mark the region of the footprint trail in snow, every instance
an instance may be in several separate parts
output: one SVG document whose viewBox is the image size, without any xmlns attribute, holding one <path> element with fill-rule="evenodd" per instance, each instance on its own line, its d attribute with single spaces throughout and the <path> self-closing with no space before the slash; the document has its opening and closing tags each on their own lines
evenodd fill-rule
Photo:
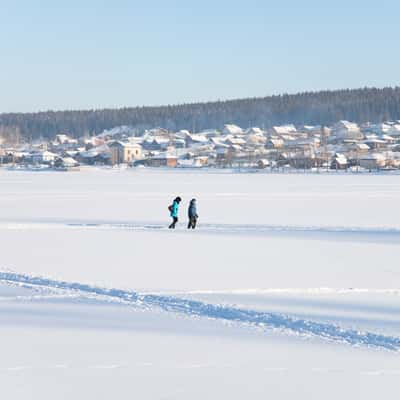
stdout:
<svg viewBox="0 0 400 400">
<path fill-rule="evenodd" d="M 45 290 L 53 289 L 66 291 L 72 294 L 76 293 L 92 298 L 98 296 L 99 300 L 106 299 L 121 302 L 125 304 L 138 305 L 156 308 L 169 312 L 224 321 L 228 321 L 268 330 L 273 329 L 288 333 L 314 337 L 347 344 L 354 346 L 363 346 L 400 352 L 400 337 L 389 336 L 375 333 L 350 329 L 345 329 L 333 324 L 316 322 L 311 320 L 301 319 L 283 314 L 259 311 L 212 304 L 194 300 L 190 300 L 177 297 L 153 294 L 142 294 L 138 292 L 118 289 L 109 289 L 78 283 L 73 283 L 31 276 L 9 272 L 0 272 L 0 282 Z"/>
</svg>

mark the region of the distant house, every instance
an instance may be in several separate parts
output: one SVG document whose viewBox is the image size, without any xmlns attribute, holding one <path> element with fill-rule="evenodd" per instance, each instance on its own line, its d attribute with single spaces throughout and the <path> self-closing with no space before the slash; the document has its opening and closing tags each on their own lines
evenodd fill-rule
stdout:
<svg viewBox="0 0 400 400">
<path fill-rule="evenodd" d="M 142 147 L 138 144 L 127 142 L 115 141 L 108 144 L 111 152 L 111 164 L 113 165 L 117 164 L 130 163 L 134 161 L 142 158 Z"/>
<path fill-rule="evenodd" d="M 150 151 L 162 151 L 167 149 L 170 144 L 170 139 L 167 137 L 162 136 L 159 136 L 155 137 L 149 137 L 144 141 L 143 142 L 142 147 L 143 145 L 143 149 Z"/>
<path fill-rule="evenodd" d="M 386 163 L 385 167 L 398 169 L 400 166 L 400 154 L 397 152 L 390 151 L 385 153 L 386 159 Z"/>
<path fill-rule="evenodd" d="M 292 154 L 288 161 L 289 161 L 290 166 L 294 168 L 309 169 L 318 166 L 318 160 L 313 153 L 296 153 Z"/>
<path fill-rule="evenodd" d="M 66 134 L 57 134 L 55 138 L 55 142 L 59 144 L 77 144 L 78 142 L 76 139 L 72 138 Z"/>
<path fill-rule="evenodd" d="M 173 146 L 178 149 L 182 149 L 186 147 L 186 141 L 183 139 L 177 138 L 173 140 Z"/>
<path fill-rule="evenodd" d="M 173 168 L 177 166 L 178 162 L 178 158 L 175 156 L 169 154 L 163 153 L 161 154 L 155 155 L 144 160 L 136 162 L 134 165 L 145 165 L 151 167 L 171 167 Z"/>
<path fill-rule="evenodd" d="M 79 164 L 76 160 L 71 157 L 65 157 L 61 158 L 57 158 L 54 163 L 54 167 L 57 169 L 62 170 L 79 170 Z"/>
<path fill-rule="evenodd" d="M 266 144 L 266 148 L 272 149 L 276 149 L 283 148 L 285 143 L 283 139 L 277 138 L 272 138 L 268 140 L 267 140 Z"/>
<path fill-rule="evenodd" d="M 0 149 L 0 164 L 6 163 L 10 161 L 12 158 L 8 156 L 8 155 L 5 149 L 1 148 Z"/>
<path fill-rule="evenodd" d="M 297 131 L 296 127 L 292 124 L 286 124 L 288 125 L 276 126 L 272 127 L 270 131 L 270 134 L 273 135 L 292 135 L 297 133 Z"/>
<path fill-rule="evenodd" d="M 364 143 L 368 145 L 370 149 L 377 150 L 383 149 L 383 148 L 387 147 L 388 142 L 384 140 L 376 138 L 371 138 L 364 141 Z"/>
<path fill-rule="evenodd" d="M 246 143 L 251 146 L 261 146 L 265 145 L 266 141 L 266 137 L 264 135 L 255 133 L 251 133 L 246 136 Z"/>
<path fill-rule="evenodd" d="M 362 139 L 364 136 L 359 127 L 356 123 L 354 123 L 344 120 L 338 122 L 333 126 L 332 133 L 337 139 Z"/>
<path fill-rule="evenodd" d="M 321 126 L 319 125 L 314 126 L 312 125 L 305 125 L 300 129 L 309 135 L 320 135 L 321 133 Z"/>
<path fill-rule="evenodd" d="M 386 133 L 390 131 L 391 126 L 388 124 L 382 123 L 378 123 L 380 124 L 371 124 L 363 128 L 364 131 L 366 132 L 370 132 L 381 135 Z"/>
<path fill-rule="evenodd" d="M 271 165 L 270 164 L 269 160 L 265 159 L 259 159 L 261 160 L 257 161 L 257 168 L 262 169 L 264 169 Z"/>
<path fill-rule="evenodd" d="M 54 161 L 57 156 L 57 154 L 47 151 L 40 151 L 42 152 L 37 152 L 29 154 L 26 158 L 27 161 L 32 163 L 33 164 L 41 164 L 50 163 Z"/>
<path fill-rule="evenodd" d="M 234 137 L 232 136 L 228 136 L 224 142 L 232 146 L 242 146 L 246 144 L 246 140 L 242 137 L 237 137 L 239 136 Z"/>
<path fill-rule="evenodd" d="M 181 168 L 199 168 L 207 166 L 208 162 L 208 157 L 204 156 L 201 156 L 190 159 L 179 159 L 177 162 L 177 166 Z"/>
<path fill-rule="evenodd" d="M 348 161 L 344 154 L 340 153 L 336 153 L 331 164 L 331 169 L 341 170 L 346 169 L 348 165 Z"/>
<path fill-rule="evenodd" d="M 392 137 L 399 139 L 400 139 L 400 124 L 393 124 L 390 129 L 387 133 Z"/>
<path fill-rule="evenodd" d="M 73 156 L 81 163 L 89 165 L 99 165 L 110 164 L 111 151 L 107 144 L 104 145 L 93 147 L 88 150 L 79 151 L 79 153 Z"/>
<path fill-rule="evenodd" d="M 381 139 L 385 141 L 386 143 L 391 144 L 395 144 L 397 141 L 397 139 L 387 134 L 383 134 L 381 137 Z"/>
<path fill-rule="evenodd" d="M 223 129 L 222 132 L 224 135 L 241 135 L 243 134 L 243 130 L 239 126 L 232 124 L 226 124 Z"/>
<path fill-rule="evenodd" d="M 320 139 L 315 137 L 310 137 L 312 138 L 301 138 L 289 140 L 287 140 L 285 144 L 287 147 L 298 148 L 298 149 L 303 148 L 301 149 L 313 148 L 318 147 L 320 143 Z"/>
<path fill-rule="evenodd" d="M 355 143 L 349 148 L 355 150 L 357 152 L 363 153 L 367 153 L 370 149 L 370 147 L 365 143 Z"/>
<path fill-rule="evenodd" d="M 380 153 L 371 153 L 360 156 L 359 161 L 359 165 L 363 168 L 370 170 L 377 169 L 385 167 L 386 163 L 386 159 L 384 155 Z"/>
<path fill-rule="evenodd" d="M 264 134 L 263 130 L 258 127 L 252 127 L 248 129 L 247 128 L 246 133 L 245 131 L 246 135 L 257 135 L 264 136 Z"/>
<path fill-rule="evenodd" d="M 186 137 L 186 143 L 188 147 L 199 145 L 204 145 L 209 143 L 209 139 L 204 135 L 200 134 L 187 134 Z"/>
</svg>

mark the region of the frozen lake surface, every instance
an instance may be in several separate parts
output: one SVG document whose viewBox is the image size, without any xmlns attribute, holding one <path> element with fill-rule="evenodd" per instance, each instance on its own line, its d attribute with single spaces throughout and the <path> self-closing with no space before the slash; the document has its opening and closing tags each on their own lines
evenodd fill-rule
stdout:
<svg viewBox="0 0 400 400">
<path fill-rule="evenodd" d="M 298 175 L 203 173 L 195 171 L 129 170 L 124 171 L 92 169 L 76 173 L 0 171 L 0 318 L 4 348 L 0 364 L 2 391 L 8 399 L 54 399 L 87 398 L 107 399 L 112 396 L 170 399 L 238 398 L 327 398 L 375 399 L 379 396 L 392 397 L 397 391 L 400 368 L 400 273 L 397 260 L 400 241 L 400 181 L 397 175 Z M 170 232 L 167 206 L 177 194 L 183 198 L 178 229 Z M 199 230 L 186 231 L 186 207 L 193 196 L 198 199 Z"/>
</svg>

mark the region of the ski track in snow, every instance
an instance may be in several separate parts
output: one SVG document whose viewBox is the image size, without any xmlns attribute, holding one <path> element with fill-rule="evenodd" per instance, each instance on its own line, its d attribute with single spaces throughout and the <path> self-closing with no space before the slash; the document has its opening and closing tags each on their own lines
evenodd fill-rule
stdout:
<svg viewBox="0 0 400 400">
<path fill-rule="evenodd" d="M 160 309 L 166 311 L 191 316 L 202 317 L 225 321 L 233 322 L 264 329 L 276 329 L 288 333 L 314 337 L 356 346 L 364 346 L 400 352 L 400 337 L 395 337 L 349 329 L 344 329 L 337 325 L 296 318 L 284 314 L 267 312 L 210 304 L 204 302 L 163 295 L 151 294 L 142 294 L 137 292 L 118 289 L 109 289 L 78 283 L 72 283 L 10 272 L 0 272 L 0 280 L 4 283 L 36 288 L 40 287 L 46 290 L 64 290 L 72 294 L 77 293 L 90 297 L 97 296 L 103 299 L 110 299 L 133 305 Z"/>
<path fill-rule="evenodd" d="M 214 234 L 239 234 L 266 236 L 280 236 L 337 240 L 350 240 L 371 242 L 400 243 L 400 228 L 388 227 L 326 226 L 275 225 L 229 224 L 213 224 L 201 223 L 195 233 Z M 167 227 L 168 223 L 154 223 L 132 222 L 126 223 L 122 222 L 96 221 L 66 221 L 62 220 L 44 221 L 31 221 L 12 221 L 0 223 L 0 229 L 13 230 L 24 230 L 73 229 L 132 231 L 152 232 L 156 231 L 161 232 L 171 232 Z M 174 232 L 181 232 L 186 231 L 184 224 L 177 228 Z"/>
</svg>

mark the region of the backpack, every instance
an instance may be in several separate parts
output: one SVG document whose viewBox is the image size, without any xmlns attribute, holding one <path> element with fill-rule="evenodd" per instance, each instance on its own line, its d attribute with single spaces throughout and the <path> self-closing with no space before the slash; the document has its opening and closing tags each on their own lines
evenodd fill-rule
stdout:
<svg viewBox="0 0 400 400">
<path fill-rule="evenodd" d="M 173 205 L 169 205 L 168 208 L 169 212 L 172 212 L 173 210 Z"/>
</svg>

